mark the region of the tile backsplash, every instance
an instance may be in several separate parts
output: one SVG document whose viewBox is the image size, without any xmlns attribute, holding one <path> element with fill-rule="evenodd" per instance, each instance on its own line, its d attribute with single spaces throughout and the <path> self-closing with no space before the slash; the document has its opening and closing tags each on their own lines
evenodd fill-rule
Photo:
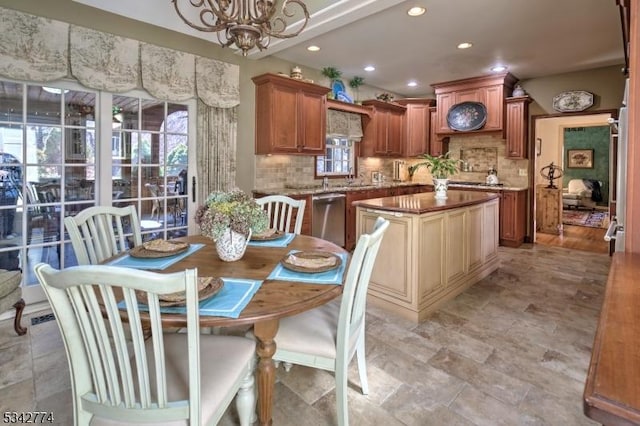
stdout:
<svg viewBox="0 0 640 426">
<path fill-rule="evenodd" d="M 468 181 L 484 181 L 490 167 L 494 166 L 498 173 L 499 181 L 507 186 L 524 188 L 528 187 L 529 160 L 514 160 L 506 158 L 506 143 L 504 139 L 490 135 L 466 135 L 464 136 L 451 136 L 449 144 L 449 149 L 452 157 L 465 160 L 472 167 L 467 171 L 461 171 L 450 179 Z M 321 184 L 321 179 L 314 179 L 315 156 L 264 155 L 255 155 L 255 189 L 274 189 L 281 188 L 287 185 L 302 185 Z M 356 178 L 370 184 L 372 172 L 381 172 L 385 179 L 391 181 L 393 174 L 393 161 L 398 158 L 383 158 L 369 157 L 358 158 L 357 173 Z M 431 178 L 427 169 L 423 167 L 416 172 L 413 180 L 417 182 L 430 182 Z M 415 158 L 404 158 L 408 166 L 422 161 Z M 526 170 L 525 176 L 520 176 L 520 170 Z"/>
</svg>

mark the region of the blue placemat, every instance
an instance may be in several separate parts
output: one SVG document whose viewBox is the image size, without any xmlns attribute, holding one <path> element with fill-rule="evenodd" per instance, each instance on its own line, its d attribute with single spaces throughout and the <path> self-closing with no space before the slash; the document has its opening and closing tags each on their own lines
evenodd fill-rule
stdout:
<svg viewBox="0 0 640 426">
<path fill-rule="evenodd" d="M 199 313 L 203 316 L 220 316 L 234 318 L 238 318 L 243 309 L 244 309 L 261 286 L 262 281 L 258 280 L 227 278 L 222 278 L 224 285 L 220 291 L 210 298 L 200 301 L 199 306 Z M 186 307 L 163 307 L 160 311 L 168 313 L 186 313 Z"/>
<path fill-rule="evenodd" d="M 317 284 L 342 284 L 344 274 L 348 257 L 348 253 L 338 253 L 337 255 L 341 258 L 342 262 L 338 268 L 328 271 L 316 273 L 308 273 L 292 271 L 283 267 L 281 263 L 277 265 L 267 278 L 273 280 L 283 280 Z M 289 251 L 289 254 L 298 252 L 298 250 Z"/>
<path fill-rule="evenodd" d="M 267 247 L 284 247 L 288 246 L 291 241 L 295 238 L 296 234 L 291 233 L 287 233 L 285 236 L 274 240 L 260 241 L 251 241 L 247 244 L 250 246 Z"/>
<path fill-rule="evenodd" d="M 197 243 L 195 244 L 191 244 L 185 252 L 172 256 L 160 258 L 138 258 L 127 255 L 114 260 L 108 263 L 108 265 L 140 269 L 163 270 L 193 253 L 202 248 L 205 244 Z"/>
<path fill-rule="evenodd" d="M 248 305 L 252 298 L 259 289 L 263 281 L 259 280 L 227 278 L 221 278 L 224 283 L 223 288 L 217 293 L 209 298 L 199 302 L 199 312 L 201 316 L 217 316 L 234 318 L 238 318 L 243 309 Z M 186 314 L 186 308 L 183 306 L 174 306 L 172 307 L 161 307 L 161 312 L 166 313 Z M 147 305 L 139 303 L 138 306 L 141 311 L 148 311 Z M 125 308 L 124 301 L 120 301 L 118 305 L 121 310 Z"/>
</svg>

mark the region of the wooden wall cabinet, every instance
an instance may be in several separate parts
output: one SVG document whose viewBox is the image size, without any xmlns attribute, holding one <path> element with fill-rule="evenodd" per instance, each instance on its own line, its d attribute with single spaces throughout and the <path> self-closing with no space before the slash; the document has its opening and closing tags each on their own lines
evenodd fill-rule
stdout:
<svg viewBox="0 0 640 426">
<path fill-rule="evenodd" d="M 487 119 L 483 128 L 472 132 L 463 132 L 467 133 L 475 133 L 505 131 L 505 96 L 511 94 L 516 78 L 509 73 L 503 73 L 434 84 L 431 86 L 435 89 L 437 108 L 436 133 L 442 135 L 459 134 L 463 133 L 452 130 L 447 123 L 447 114 L 452 106 L 462 102 L 479 102 L 485 105 L 487 112 Z"/>
<path fill-rule="evenodd" d="M 429 152 L 429 147 L 431 131 L 431 116 L 430 109 L 435 103 L 435 99 L 410 98 L 397 100 L 396 102 L 407 107 L 404 119 L 404 124 L 406 131 L 406 139 L 402 150 L 404 157 L 412 157 Z"/>
<path fill-rule="evenodd" d="M 434 107 L 430 107 L 430 128 L 429 147 L 428 151 L 430 155 L 435 156 L 439 156 L 445 154 L 448 150 L 448 137 L 443 137 L 438 135 L 437 130 L 437 107 L 433 106 Z"/>
<path fill-rule="evenodd" d="M 506 154 L 507 158 L 516 159 L 526 159 L 528 151 L 528 111 L 531 100 L 527 95 L 520 97 L 506 98 Z"/>
<path fill-rule="evenodd" d="M 536 188 L 536 232 L 560 235 L 562 227 L 562 189 L 558 188 L 549 188 L 544 185 L 538 185 Z"/>
<path fill-rule="evenodd" d="M 368 100 L 363 102 L 363 105 L 371 108 L 372 113 L 370 118 L 363 118 L 364 136 L 361 150 L 362 156 L 391 157 L 401 157 L 403 154 L 403 147 L 405 135 L 404 123 L 404 117 L 406 110 L 405 106 L 394 103 L 378 101 L 379 100 Z"/>
<path fill-rule="evenodd" d="M 326 95 L 330 90 L 329 88 L 274 74 L 264 74 L 253 78 L 256 89 L 256 117 L 255 154 L 287 154 L 322 155 L 325 151 L 326 117 Z"/>
</svg>

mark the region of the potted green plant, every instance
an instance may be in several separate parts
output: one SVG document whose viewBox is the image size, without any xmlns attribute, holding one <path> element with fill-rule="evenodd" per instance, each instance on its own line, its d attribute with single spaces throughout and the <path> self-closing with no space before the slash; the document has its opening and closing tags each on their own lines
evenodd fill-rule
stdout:
<svg viewBox="0 0 640 426">
<path fill-rule="evenodd" d="M 419 158 L 424 159 L 424 161 L 414 164 L 408 168 L 408 172 L 411 179 L 414 173 L 421 167 L 425 166 L 430 172 L 433 178 L 436 195 L 435 198 L 440 199 L 447 199 L 447 188 L 449 175 L 450 176 L 457 173 L 459 160 L 450 157 L 450 151 L 440 156 L 432 156 L 426 153 L 420 155 Z"/>
<path fill-rule="evenodd" d="M 344 85 L 340 79 L 342 75 L 341 71 L 334 67 L 324 67 L 321 71 L 322 75 L 330 79 L 330 86 L 332 90 L 327 96 L 335 100 L 337 97 L 337 92 L 344 89 Z"/>
<path fill-rule="evenodd" d="M 356 103 L 360 103 L 358 93 L 359 95 L 359 87 L 364 84 L 364 78 L 358 76 L 354 76 L 349 82 L 349 86 L 353 89 L 354 89 L 354 100 Z"/>
</svg>

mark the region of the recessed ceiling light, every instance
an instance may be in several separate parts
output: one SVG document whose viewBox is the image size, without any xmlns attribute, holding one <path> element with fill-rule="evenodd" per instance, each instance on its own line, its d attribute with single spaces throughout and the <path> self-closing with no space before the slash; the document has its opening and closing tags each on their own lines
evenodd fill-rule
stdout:
<svg viewBox="0 0 640 426">
<path fill-rule="evenodd" d="M 459 49 L 465 49 L 469 48 L 473 46 L 473 44 L 469 42 L 463 42 L 457 45 L 458 50 Z"/>
<path fill-rule="evenodd" d="M 371 72 L 375 70 L 375 67 L 371 65 L 369 65 L 365 67 L 364 70 L 368 72 Z"/>
<path fill-rule="evenodd" d="M 407 83 L 407 86 L 411 87 L 415 87 L 419 84 L 416 81 L 412 80 Z"/>
<path fill-rule="evenodd" d="M 308 51 L 315 52 L 320 50 L 320 47 L 313 45 L 309 46 L 307 48 Z"/>
<path fill-rule="evenodd" d="M 424 14 L 426 11 L 427 10 L 423 7 L 417 6 L 410 8 L 407 12 L 408 15 L 414 17 L 420 16 Z"/>
<path fill-rule="evenodd" d="M 507 70 L 507 67 L 503 65 L 498 65 L 491 68 L 491 71 L 496 72 L 501 72 Z"/>
</svg>

